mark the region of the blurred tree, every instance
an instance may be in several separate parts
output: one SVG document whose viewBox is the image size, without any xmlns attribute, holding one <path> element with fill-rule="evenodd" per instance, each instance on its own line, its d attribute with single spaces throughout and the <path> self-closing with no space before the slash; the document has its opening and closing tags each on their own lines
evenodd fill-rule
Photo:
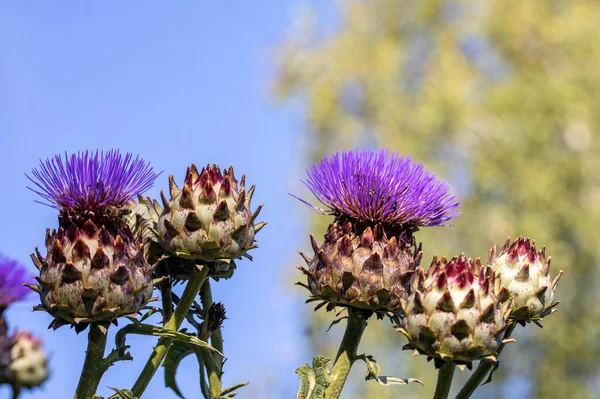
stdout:
<svg viewBox="0 0 600 399">
<path fill-rule="evenodd" d="M 491 244 L 502 245 L 507 236 L 531 235 L 554 257 L 552 275 L 562 268 L 566 273 L 558 287 L 559 311 L 545 320 L 543 331 L 532 325 L 516 331 L 517 344 L 511 344 L 503 354 L 495 382 L 478 390 L 477 397 L 600 398 L 600 303 L 599 258 L 600 222 L 600 3 L 593 0 L 492 0 L 470 1 L 347 0 L 334 3 L 340 12 L 321 21 L 309 5 L 304 8 L 295 33 L 280 50 L 280 72 L 275 91 L 280 99 L 299 98 L 305 102 L 310 135 L 311 161 L 331 152 L 363 145 L 380 146 L 411 155 L 448 180 L 462 200 L 462 214 L 450 228 L 432 228 L 416 236 L 424 243 L 424 267 L 434 253 L 450 256 L 463 252 L 472 257 L 486 258 Z M 431 397 L 435 384 L 432 365 L 399 350 L 406 341 L 385 322 L 371 322 L 360 350 L 376 355 L 386 373 L 423 379 L 427 387 L 384 388 L 362 381 L 359 369 L 346 397 Z M 309 316 L 315 353 L 334 356 L 340 336 L 324 330 L 334 317 L 321 311 Z M 328 220 L 315 216 L 314 230 L 321 235 Z M 455 380 L 455 392 L 470 373 L 464 371 Z"/>
</svg>

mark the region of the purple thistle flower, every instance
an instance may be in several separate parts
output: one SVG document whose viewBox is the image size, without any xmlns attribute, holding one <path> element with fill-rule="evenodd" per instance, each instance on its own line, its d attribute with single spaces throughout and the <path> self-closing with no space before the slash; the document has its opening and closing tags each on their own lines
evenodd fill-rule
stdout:
<svg viewBox="0 0 600 399">
<path fill-rule="evenodd" d="M 371 223 L 381 223 L 385 225 L 439 226 L 459 215 L 457 208 L 459 204 L 456 197 L 448 195 L 449 188 L 446 183 L 437 181 L 435 174 L 424 169 L 423 165 L 413 161 L 409 156 L 403 156 L 383 150 L 378 151 L 374 150 L 358 150 L 339 153 L 324 158 L 307 171 L 308 178 L 303 182 L 327 209 L 320 209 L 300 199 L 318 213 L 331 214 L 338 216 L 346 215 L 354 219 Z"/>
<path fill-rule="evenodd" d="M 18 262 L 0 255 L 0 314 L 12 303 L 23 299 L 31 290 L 22 284 L 28 281 L 26 269 Z"/>
<path fill-rule="evenodd" d="M 110 206 L 121 207 L 131 200 L 151 187 L 158 175 L 153 170 L 149 163 L 140 158 L 129 153 L 124 156 L 117 150 L 111 150 L 107 152 L 91 152 L 87 151 L 69 155 L 57 155 L 44 161 L 40 161 L 40 167 L 32 170 L 33 178 L 27 175 L 28 179 L 36 185 L 37 189 L 29 188 L 47 201 L 41 203 L 62 210 L 93 211 Z"/>
</svg>

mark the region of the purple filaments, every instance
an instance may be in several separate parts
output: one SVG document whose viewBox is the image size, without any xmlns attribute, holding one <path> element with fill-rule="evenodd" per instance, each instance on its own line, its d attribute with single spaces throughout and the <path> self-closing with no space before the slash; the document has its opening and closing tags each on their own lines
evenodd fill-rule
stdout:
<svg viewBox="0 0 600 399">
<path fill-rule="evenodd" d="M 26 269 L 16 261 L 7 258 L 0 255 L 0 312 L 14 302 L 23 299 L 31 290 L 23 285 L 29 280 L 28 278 Z"/>
<path fill-rule="evenodd" d="M 61 156 L 57 155 L 52 158 L 40 162 L 40 167 L 32 170 L 33 177 L 27 176 L 37 187 L 37 189 L 29 188 L 46 200 L 43 204 L 62 210 L 93 211 L 110 206 L 120 207 L 151 187 L 158 175 L 147 162 L 137 156 L 128 153 L 123 156 L 118 150 L 111 150 L 107 152 L 79 152 L 75 154 Z"/>
<path fill-rule="evenodd" d="M 449 195 L 449 188 L 446 183 L 437 181 L 435 174 L 424 169 L 423 165 L 413 162 L 409 156 L 404 157 L 396 153 L 391 154 L 386 150 L 356 150 L 336 154 L 324 158 L 307 171 L 308 178 L 303 182 L 327 209 L 321 209 L 306 203 L 317 212 L 339 215 L 346 215 L 358 220 L 389 225 L 438 226 L 458 216 L 459 203 L 455 197 Z"/>
</svg>

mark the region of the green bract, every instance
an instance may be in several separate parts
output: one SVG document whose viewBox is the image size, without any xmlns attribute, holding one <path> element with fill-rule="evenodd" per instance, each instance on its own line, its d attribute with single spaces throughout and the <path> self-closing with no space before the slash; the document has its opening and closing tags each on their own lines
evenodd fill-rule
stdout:
<svg viewBox="0 0 600 399">
<path fill-rule="evenodd" d="M 491 250 L 489 257 L 489 264 L 495 273 L 495 288 L 497 292 L 502 289 L 507 289 L 512 298 L 512 310 L 509 317 L 518 321 L 536 321 L 555 311 L 559 302 L 554 302 L 554 292 L 563 272 L 559 271 L 558 275 L 552 281 L 550 275 L 550 257 L 546 258 L 545 247 L 536 252 L 535 242 L 529 238 L 520 237 L 511 243 L 509 237 L 497 257 L 495 245 Z"/>
<path fill-rule="evenodd" d="M 46 231 L 47 256 L 43 257 L 38 250 L 32 256 L 33 261 L 40 272 L 40 276 L 36 278 L 40 286 L 30 286 L 40 294 L 42 305 L 36 309 L 46 311 L 55 317 L 52 326 L 56 328 L 66 323 L 78 324 L 80 328 L 93 321 L 111 321 L 120 316 L 137 313 L 151 298 L 153 289 L 149 269 L 142 247 L 137 245 L 128 227 L 122 224 L 120 216 L 115 218 L 107 216 L 100 228 L 90 219 L 84 221 L 64 217 L 58 230 Z"/>
<path fill-rule="evenodd" d="M 348 219 L 342 218 L 335 221 L 326 232 L 324 244 L 320 248 L 311 234 L 311 243 L 315 254 L 312 259 L 305 257 L 308 269 L 300 268 L 307 277 L 307 287 L 314 298 L 322 300 L 334 306 L 347 306 L 374 312 L 396 311 L 402 307 L 402 301 L 410 296 L 414 272 L 423 256 L 410 233 L 404 232 L 389 238 L 380 224 L 362 229 Z"/>
<path fill-rule="evenodd" d="M 502 304 L 509 298 L 505 290 L 494 295 L 493 284 L 493 276 L 487 276 L 478 258 L 474 262 L 462 255 L 447 261 L 445 257 L 438 261 L 435 256 L 426 276 L 421 270 L 417 291 L 409 298 L 400 330 L 409 340 L 408 347 L 434 358 L 465 364 L 487 357 L 492 358 L 501 342 L 501 334 L 506 328 Z"/>
<path fill-rule="evenodd" d="M 256 247 L 254 240 L 255 235 L 266 223 L 254 224 L 262 206 L 251 212 L 251 199 L 256 186 L 252 186 L 246 193 L 244 175 L 239 184 L 235 178 L 232 166 L 222 171 L 215 165 L 208 165 L 199 172 L 193 163 L 187 170 L 182 190 L 175 184 L 173 176 L 169 176 L 169 186 L 171 199 L 167 200 L 161 191 L 161 195 L 164 209 L 157 223 L 158 241 L 167 253 L 188 260 L 211 263 L 219 262 L 224 269 L 229 262 L 243 256 L 251 259 L 247 252 Z"/>
</svg>

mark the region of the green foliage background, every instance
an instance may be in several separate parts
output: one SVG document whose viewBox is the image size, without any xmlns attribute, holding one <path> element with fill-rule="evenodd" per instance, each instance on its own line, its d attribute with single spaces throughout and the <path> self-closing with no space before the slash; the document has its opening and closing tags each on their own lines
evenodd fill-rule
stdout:
<svg viewBox="0 0 600 399">
<path fill-rule="evenodd" d="M 566 272 L 558 287 L 559 311 L 545 320 L 543 330 L 532 325 L 516 331 L 517 344 L 511 344 L 502 355 L 501 369 L 493 383 L 478 390 L 479 398 L 513 397 L 509 387 L 526 387 L 524 396 L 535 398 L 600 398 L 600 284 L 598 276 L 600 229 L 600 2 L 589 0 L 495 0 L 467 1 L 347 0 L 333 3 L 339 12 L 333 25 L 308 5 L 302 8 L 294 33 L 280 49 L 280 72 L 275 91 L 280 99 L 301 98 L 306 107 L 307 128 L 311 135 L 307 165 L 325 154 L 364 145 L 384 147 L 411 155 L 450 182 L 461 200 L 462 214 L 450 228 L 431 228 L 418 234 L 424 248 L 424 267 L 434 254 L 451 256 L 464 251 L 468 256 L 485 258 L 492 244 L 502 245 L 507 236 L 531 236 L 552 255 L 553 276 L 560 268 Z M 358 362 L 345 398 L 430 398 L 435 385 L 433 365 L 400 350 L 405 341 L 386 321 L 371 321 L 360 350 L 376 356 L 386 374 L 423 379 L 426 387 L 415 386 L 386 388 L 362 381 L 362 366 Z M 335 356 L 342 324 L 325 333 L 334 315 L 320 311 L 314 314 L 306 307 L 315 354 Z M 322 237 L 328 218 L 314 216 L 313 231 Z M 469 374 L 466 370 L 454 380 L 457 389 Z"/>
</svg>

